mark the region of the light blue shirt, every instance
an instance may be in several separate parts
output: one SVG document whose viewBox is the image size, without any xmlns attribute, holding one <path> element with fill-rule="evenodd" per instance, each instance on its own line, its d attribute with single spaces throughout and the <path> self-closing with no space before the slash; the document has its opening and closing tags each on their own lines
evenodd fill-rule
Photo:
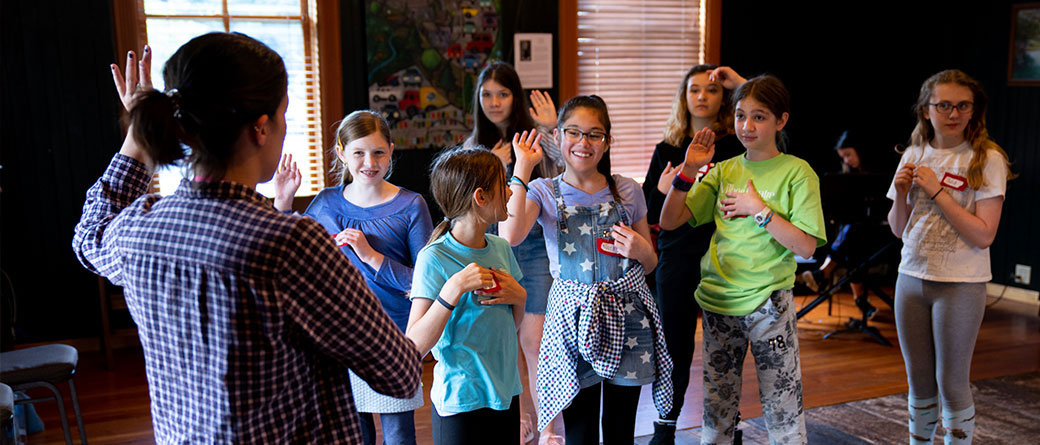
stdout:
<svg viewBox="0 0 1040 445">
<path fill-rule="evenodd" d="M 430 399 L 439 413 L 462 413 L 484 408 L 507 410 L 513 398 L 522 391 L 517 359 L 518 347 L 516 329 L 511 305 L 481 305 L 474 293 L 468 292 L 461 296 L 432 352 L 436 361 Z M 416 262 L 412 284 L 412 298 L 436 299 L 447 280 L 470 263 L 507 272 L 518 281 L 522 278 L 522 273 L 507 241 L 494 235 L 484 235 L 488 245 L 481 249 L 469 248 L 458 242 L 449 232 L 421 250 Z"/>
</svg>

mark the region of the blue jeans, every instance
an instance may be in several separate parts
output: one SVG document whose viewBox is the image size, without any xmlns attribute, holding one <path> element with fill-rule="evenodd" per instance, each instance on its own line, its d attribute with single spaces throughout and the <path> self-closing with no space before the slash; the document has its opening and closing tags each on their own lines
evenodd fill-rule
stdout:
<svg viewBox="0 0 1040 445">
<path fill-rule="evenodd" d="M 416 437 L 414 419 L 414 411 L 409 411 L 398 413 L 379 413 L 384 445 L 412 445 L 416 444 Z M 364 445 L 375 445 L 375 433 L 374 416 L 370 413 L 359 413 L 363 440 Z"/>
</svg>

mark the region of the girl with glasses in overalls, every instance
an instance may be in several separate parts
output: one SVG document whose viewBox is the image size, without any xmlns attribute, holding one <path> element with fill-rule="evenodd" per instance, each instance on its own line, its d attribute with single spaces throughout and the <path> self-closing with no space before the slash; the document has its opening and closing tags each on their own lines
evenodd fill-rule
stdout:
<svg viewBox="0 0 1040 445">
<path fill-rule="evenodd" d="M 523 137 L 513 139 L 516 162 L 510 184 L 513 195 L 509 202 L 510 217 L 499 225 L 501 235 L 515 245 L 523 241 L 536 221 L 542 227 L 554 282 L 551 288 L 538 365 L 539 431 L 562 410 L 568 444 L 599 444 L 600 394 L 603 398 L 602 424 L 605 444 L 632 443 L 640 386 L 653 382 L 655 404 L 662 415 L 670 410 L 672 363 L 666 349 L 657 308 L 644 279 L 657 265 L 657 256 L 649 241 L 645 202 L 640 186 L 632 179 L 610 175 L 610 122 L 605 102 L 597 96 L 578 96 L 569 101 L 561 108 L 554 136 L 558 140 L 567 169 L 561 175 L 528 182 L 532 169 L 543 157 L 538 144 L 522 144 Z"/>
</svg>

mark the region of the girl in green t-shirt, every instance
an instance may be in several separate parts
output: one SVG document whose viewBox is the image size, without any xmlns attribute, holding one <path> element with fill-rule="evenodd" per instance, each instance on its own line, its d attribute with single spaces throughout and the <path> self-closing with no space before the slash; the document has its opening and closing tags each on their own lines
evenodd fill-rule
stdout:
<svg viewBox="0 0 1040 445">
<path fill-rule="evenodd" d="M 701 261 L 702 279 L 694 295 L 703 310 L 704 406 L 702 442 L 713 443 L 732 442 L 738 417 L 742 364 L 749 348 L 755 359 L 764 414 L 771 443 L 806 443 L 796 321 L 791 292 L 796 267 L 793 256 L 811 257 L 816 248 L 826 242 L 817 176 L 804 160 L 780 152 L 783 129 L 789 118 L 789 94 L 781 82 L 773 76 L 759 76 L 740 85 L 733 94 L 736 135 L 746 149 L 745 154 L 716 164 L 698 182 L 691 178 L 713 158 L 715 134 L 708 128 L 697 133 L 686 150 L 685 160 L 666 198 L 660 220 L 662 229 L 672 230 L 685 223 L 695 226 L 713 221 L 717 225 L 708 252 Z M 735 86 L 738 78 L 728 69 L 718 69 L 714 75 L 728 88 Z"/>
</svg>

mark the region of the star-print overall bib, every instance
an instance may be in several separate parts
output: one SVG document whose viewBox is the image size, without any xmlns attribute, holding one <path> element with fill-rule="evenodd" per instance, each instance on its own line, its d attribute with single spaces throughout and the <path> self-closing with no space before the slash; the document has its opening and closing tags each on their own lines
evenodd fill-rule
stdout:
<svg viewBox="0 0 1040 445">
<path fill-rule="evenodd" d="M 662 416 L 671 410 L 672 399 L 671 375 L 672 363 L 666 349 L 657 308 L 646 284 L 642 264 L 614 254 L 611 234 L 615 223 L 631 224 L 626 211 L 616 199 L 593 207 L 567 206 L 560 191 L 561 174 L 552 180 L 557 206 L 558 249 L 560 272 L 550 291 L 537 375 L 539 400 L 538 429 L 542 430 L 566 407 L 580 390 L 605 380 L 618 386 L 638 386 L 654 382 L 653 399 Z"/>
</svg>

